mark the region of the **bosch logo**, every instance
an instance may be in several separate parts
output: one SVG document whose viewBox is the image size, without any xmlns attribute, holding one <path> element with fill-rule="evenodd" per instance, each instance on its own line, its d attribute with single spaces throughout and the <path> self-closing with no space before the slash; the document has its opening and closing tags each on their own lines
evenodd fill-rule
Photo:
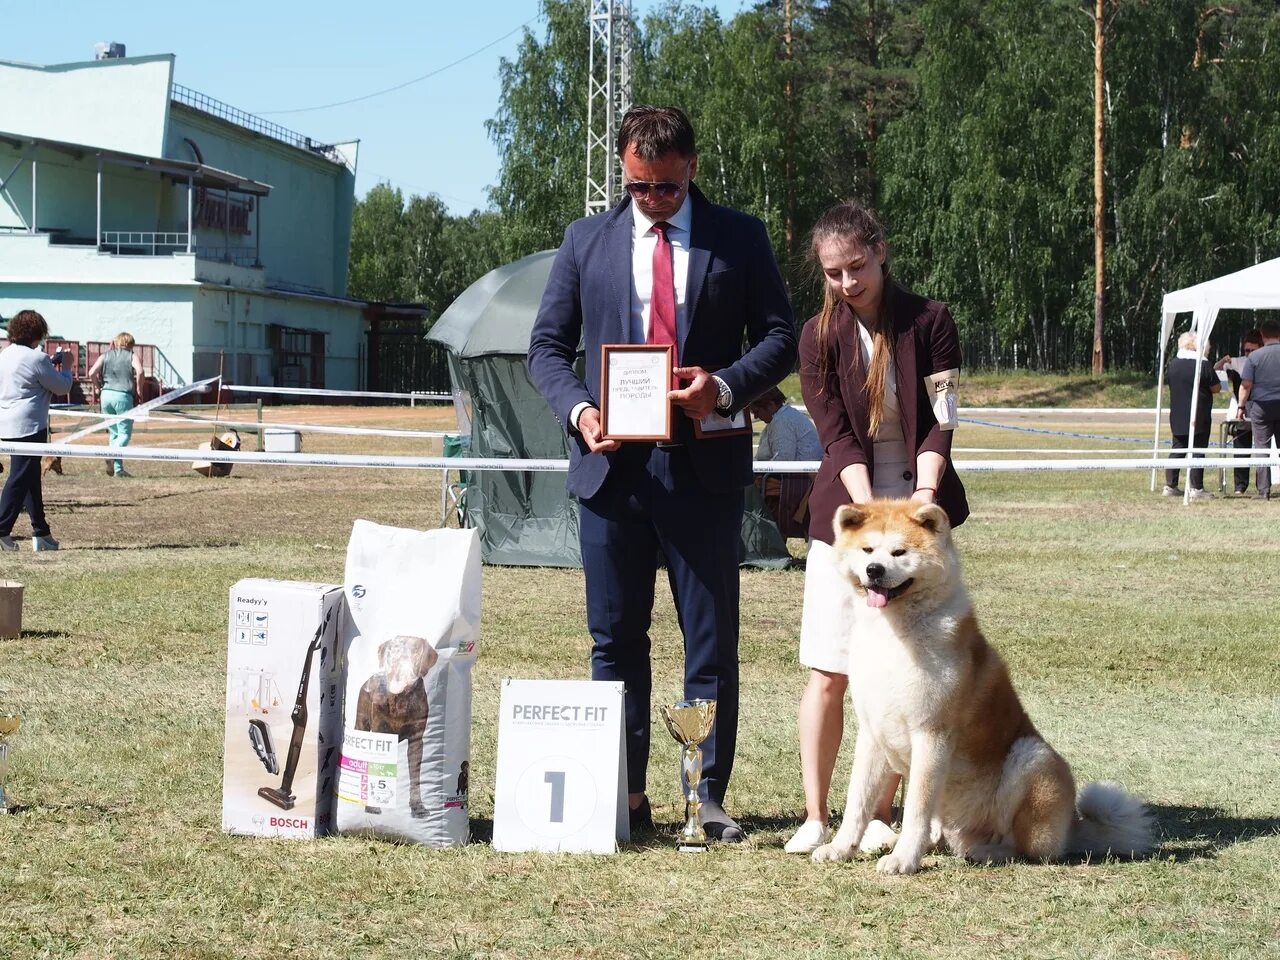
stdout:
<svg viewBox="0 0 1280 960">
<path fill-rule="evenodd" d="M 352 596 L 357 599 L 363 598 L 366 594 L 366 590 L 365 586 L 357 584 L 352 587 Z"/>
<path fill-rule="evenodd" d="M 303 829 L 310 829 L 310 824 L 308 818 L 290 818 L 271 816 L 269 823 L 271 827 L 277 827 Z"/>
</svg>

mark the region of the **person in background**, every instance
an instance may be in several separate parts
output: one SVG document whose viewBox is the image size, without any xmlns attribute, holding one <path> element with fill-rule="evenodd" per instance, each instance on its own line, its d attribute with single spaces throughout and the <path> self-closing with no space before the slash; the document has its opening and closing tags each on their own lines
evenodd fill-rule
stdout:
<svg viewBox="0 0 1280 960">
<path fill-rule="evenodd" d="M 23 309 L 13 317 L 8 328 L 9 346 L 0 352 L 0 435 L 6 442 L 45 443 L 48 437 L 49 404 L 52 396 L 69 393 L 72 385 L 72 375 L 61 370 L 61 354 L 51 358 L 38 347 L 48 335 L 48 324 L 38 312 Z M 0 551 L 16 551 L 18 547 L 11 534 L 19 514 L 25 509 L 31 521 L 33 551 L 59 550 L 59 542 L 53 538 L 44 512 L 39 455 L 28 456 L 15 454 L 11 456 L 9 476 L 0 495 Z"/>
<path fill-rule="evenodd" d="M 848 581 L 836 570 L 832 545 L 834 516 L 840 505 L 865 503 L 875 498 L 907 498 L 921 504 L 938 503 L 955 528 L 970 514 L 964 488 L 950 460 L 954 423 L 940 424 L 932 398 L 932 374 L 959 373 L 961 354 L 956 326 L 946 305 L 897 286 L 890 275 L 884 230 L 868 207 L 848 202 L 827 210 L 812 228 L 811 255 L 823 272 L 823 309 L 806 323 L 800 337 L 800 381 L 805 404 L 817 427 L 825 452 L 809 500 L 811 519 L 800 642 L 800 661 L 811 670 L 801 701 L 798 727 L 807 819 L 783 848 L 789 853 L 808 853 L 829 840 L 828 796 L 843 729 L 843 703 L 848 684 L 848 648 L 856 596 Z M 887 842 L 892 799 L 900 778 L 892 777 L 877 805 L 876 817 L 863 841 Z"/>
<path fill-rule="evenodd" d="M 1248 417 L 1252 430 L 1252 446 L 1255 451 L 1269 448 L 1273 437 L 1280 435 L 1280 321 L 1268 320 L 1259 325 L 1263 345 L 1249 354 L 1242 367 L 1238 417 Z M 1271 467 L 1259 466 L 1256 473 L 1256 499 L 1269 500 L 1271 487 Z"/>
<path fill-rule="evenodd" d="M 1198 383 L 1196 379 L 1197 358 L 1200 354 L 1197 335 L 1189 330 L 1178 338 L 1178 352 L 1168 365 L 1166 376 L 1170 391 L 1170 426 L 1174 447 L 1169 458 L 1186 456 L 1189 438 L 1194 448 L 1204 449 L 1208 446 L 1211 431 L 1213 395 L 1221 391 L 1221 385 L 1210 364 L 1201 363 Z M 1213 499 L 1213 494 L 1203 489 L 1203 469 L 1189 469 L 1190 500 Z M 1162 495 L 1167 497 L 1184 496 L 1179 486 L 1179 469 L 1166 469 L 1165 480 Z M 1199 391 L 1195 429 L 1189 432 L 1192 397 L 1195 390 Z M 1203 459 L 1203 454 L 1193 454 L 1191 459 Z"/>
<path fill-rule="evenodd" d="M 772 387 L 748 406 L 752 416 L 765 423 L 755 455 L 756 462 L 779 461 L 820 461 L 824 452 L 814 424 L 805 413 L 787 404 L 785 397 L 777 387 Z M 757 474 L 756 481 L 766 505 L 784 538 L 807 536 L 807 502 L 813 475 L 802 473 L 774 474 Z"/>
<path fill-rule="evenodd" d="M 1234 415 L 1238 418 L 1241 407 L 1239 394 L 1241 383 L 1240 371 L 1246 358 L 1256 349 L 1264 344 L 1260 329 L 1251 329 L 1242 337 L 1241 356 L 1234 358 L 1229 355 L 1224 356 L 1214 365 L 1214 369 L 1227 377 L 1236 405 Z M 1252 445 L 1252 431 L 1248 419 L 1234 419 L 1227 424 L 1233 448 L 1238 449 L 1249 449 Z M 1233 472 L 1234 492 L 1239 496 L 1247 492 L 1250 471 L 1248 467 L 1236 467 Z"/>
<path fill-rule="evenodd" d="M 102 413 L 114 416 L 124 413 L 133 408 L 141 396 L 143 369 L 139 358 L 133 351 L 135 340 L 131 334 L 122 331 L 112 340 L 112 349 L 100 355 L 89 371 L 89 376 L 100 389 L 100 404 Z M 123 419 L 108 426 L 110 446 L 126 447 L 131 439 L 133 419 Z M 107 475 L 122 478 L 132 476 L 124 469 L 122 460 L 103 460 Z"/>
</svg>

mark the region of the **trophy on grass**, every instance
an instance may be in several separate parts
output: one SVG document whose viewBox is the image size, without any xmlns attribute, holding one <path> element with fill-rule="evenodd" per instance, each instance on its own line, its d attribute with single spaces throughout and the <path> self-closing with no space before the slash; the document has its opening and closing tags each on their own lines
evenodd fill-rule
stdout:
<svg viewBox="0 0 1280 960">
<path fill-rule="evenodd" d="M 701 745 L 710 734 L 716 715 L 716 700 L 695 699 L 662 706 L 661 711 L 667 727 L 674 739 L 684 747 L 682 758 L 682 771 L 686 797 L 686 822 L 677 844 L 679 852 L 705 852 L 708 847 L 707 837 L 698 815 L 701 805 L 699 791 L 702 775 L 703 758 Z"/>
<path fill-rule="evenodd" d="M 8 771 L 9 763 L 10 742 L 16 735 L 21 725 L 21 717 L 13 714 L 0 714 L 0 814 L 6 813 L 8 808 L 5 790 L 5 783 Z"/>
</svg>

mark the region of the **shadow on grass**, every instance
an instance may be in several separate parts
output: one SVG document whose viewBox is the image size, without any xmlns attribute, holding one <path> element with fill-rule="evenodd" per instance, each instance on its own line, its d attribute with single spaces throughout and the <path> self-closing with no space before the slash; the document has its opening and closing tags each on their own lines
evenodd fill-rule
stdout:
<svg viewBox="0 0 1280 960">
<path fill-rule="evenodd" d="M 1181 862 L 1191 860 L 1215 857 L 1220 851 L 1233 845 L 1262 837 L 1280 834 L 1280 816 L 1264 817 L 1243 817 L 1216 807 L 1203 807 L 1149 804 L 1148 808 L 1156 820 L 1157 835 L 1161 846 L 1159 854 Z"/>
<path fill-rule="evenodd" d="M 1096 401 L 1102 382 L 1086 376 L 1080 376 L 1050 382 L 1050 386 L 1043 389 L 1026 391 L 1018 396 L 1018 406 L 1076 406 L 1084 399 Z M 1153 390 L 1156 384 L 1147 375 L 1134 372 L 1117 372 L 1108 376 L 1105 381 L 1107 385 L 1145 390 Z"/>
<path fill-rule="evenodd" d="M 241 546 L 239 541 L 228 540 L 224 541 L 209 541 L 190 543 L 152 543 L 127 545 L 109 544 L 96 544 L 61 548 L 79 551 L 97 551 L 101 552 L 132 551 L 141 549 L 194 550 L 210 548 L 232 548 Z"/>
<path fill-rule="evenodd" d="M 23 630 L 21 635 L 23 638 L 62 639 L 70 639 L 72 634 L 68 632 L 59 630 Z"/>
</svg>

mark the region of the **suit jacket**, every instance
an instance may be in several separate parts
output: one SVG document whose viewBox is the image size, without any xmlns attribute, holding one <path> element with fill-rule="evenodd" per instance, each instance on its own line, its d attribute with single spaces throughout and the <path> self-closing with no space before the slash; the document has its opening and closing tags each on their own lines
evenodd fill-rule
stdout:
<svg viewBox="0 0 1280 960">
<path fill-rule="evenodd" d="M 811 514 L 810 537 L 831 544 L 834 538 L 832 524 L 838 506 L 852 502 L 839 474 L 849 464 L 866 464 L 875 481 L 874 445 L 869 433 L 869 413 L 862 374 L 858 372 L 859 337 L 856 317 L 846 303 L 840 303 L 824 346 L 816 342 L 816 316 L 805 323 L 800 340 L 802 394 L 825 450 L 809 502 Z M 943 431 L 938 424 L 923 380 L 927 375 L 961 367 L 961 355 L 956 328 L 946 306 L 895 286 L 892 292 L 894 372 L 904 435 L 915 455 L 926 450 L 946 457 L 946 466 L 935 495 L 954 527 L 962 523 L 969 513 L 965 491 L 950 461 L 953 431 Z M 821 349 L 834 351 L 826 383 L 819 383 L 817 361 Z"/>
<path fill-rule="evenodd" d="M 690 186 L 692 209 L 686 309 L 676 334 L 679 365 L 698 365 L 722 378 L 733 392 L 733 414 L 785 377 L 795 367 L 796 339 L 788 296 L 763 224 L 756 218 L 709 202 L 696 186 Z M 569 491 L 584 499 L 593 496 L 603 484 L 615 455 L 589 452 L 585 440 L 569 426 L 571 409 L 583 401 L 599 406 L 601 345 L 628 343 L 631 312 L 633 218 L 628 197 L 611 210 L 570 224 L 557 253 L 533 328 L 528 355 L 530 377 L 570 436 Z M 698 480 L 712 492 L 740 488 L 752 482 L 752 443 L 747 435 L 696 440 L 689 418 L 675 411 L 675 440 L 686 444 Z M 585 347 L 585 382 L 573 366 L 579 342 Z"/>
</svg>

